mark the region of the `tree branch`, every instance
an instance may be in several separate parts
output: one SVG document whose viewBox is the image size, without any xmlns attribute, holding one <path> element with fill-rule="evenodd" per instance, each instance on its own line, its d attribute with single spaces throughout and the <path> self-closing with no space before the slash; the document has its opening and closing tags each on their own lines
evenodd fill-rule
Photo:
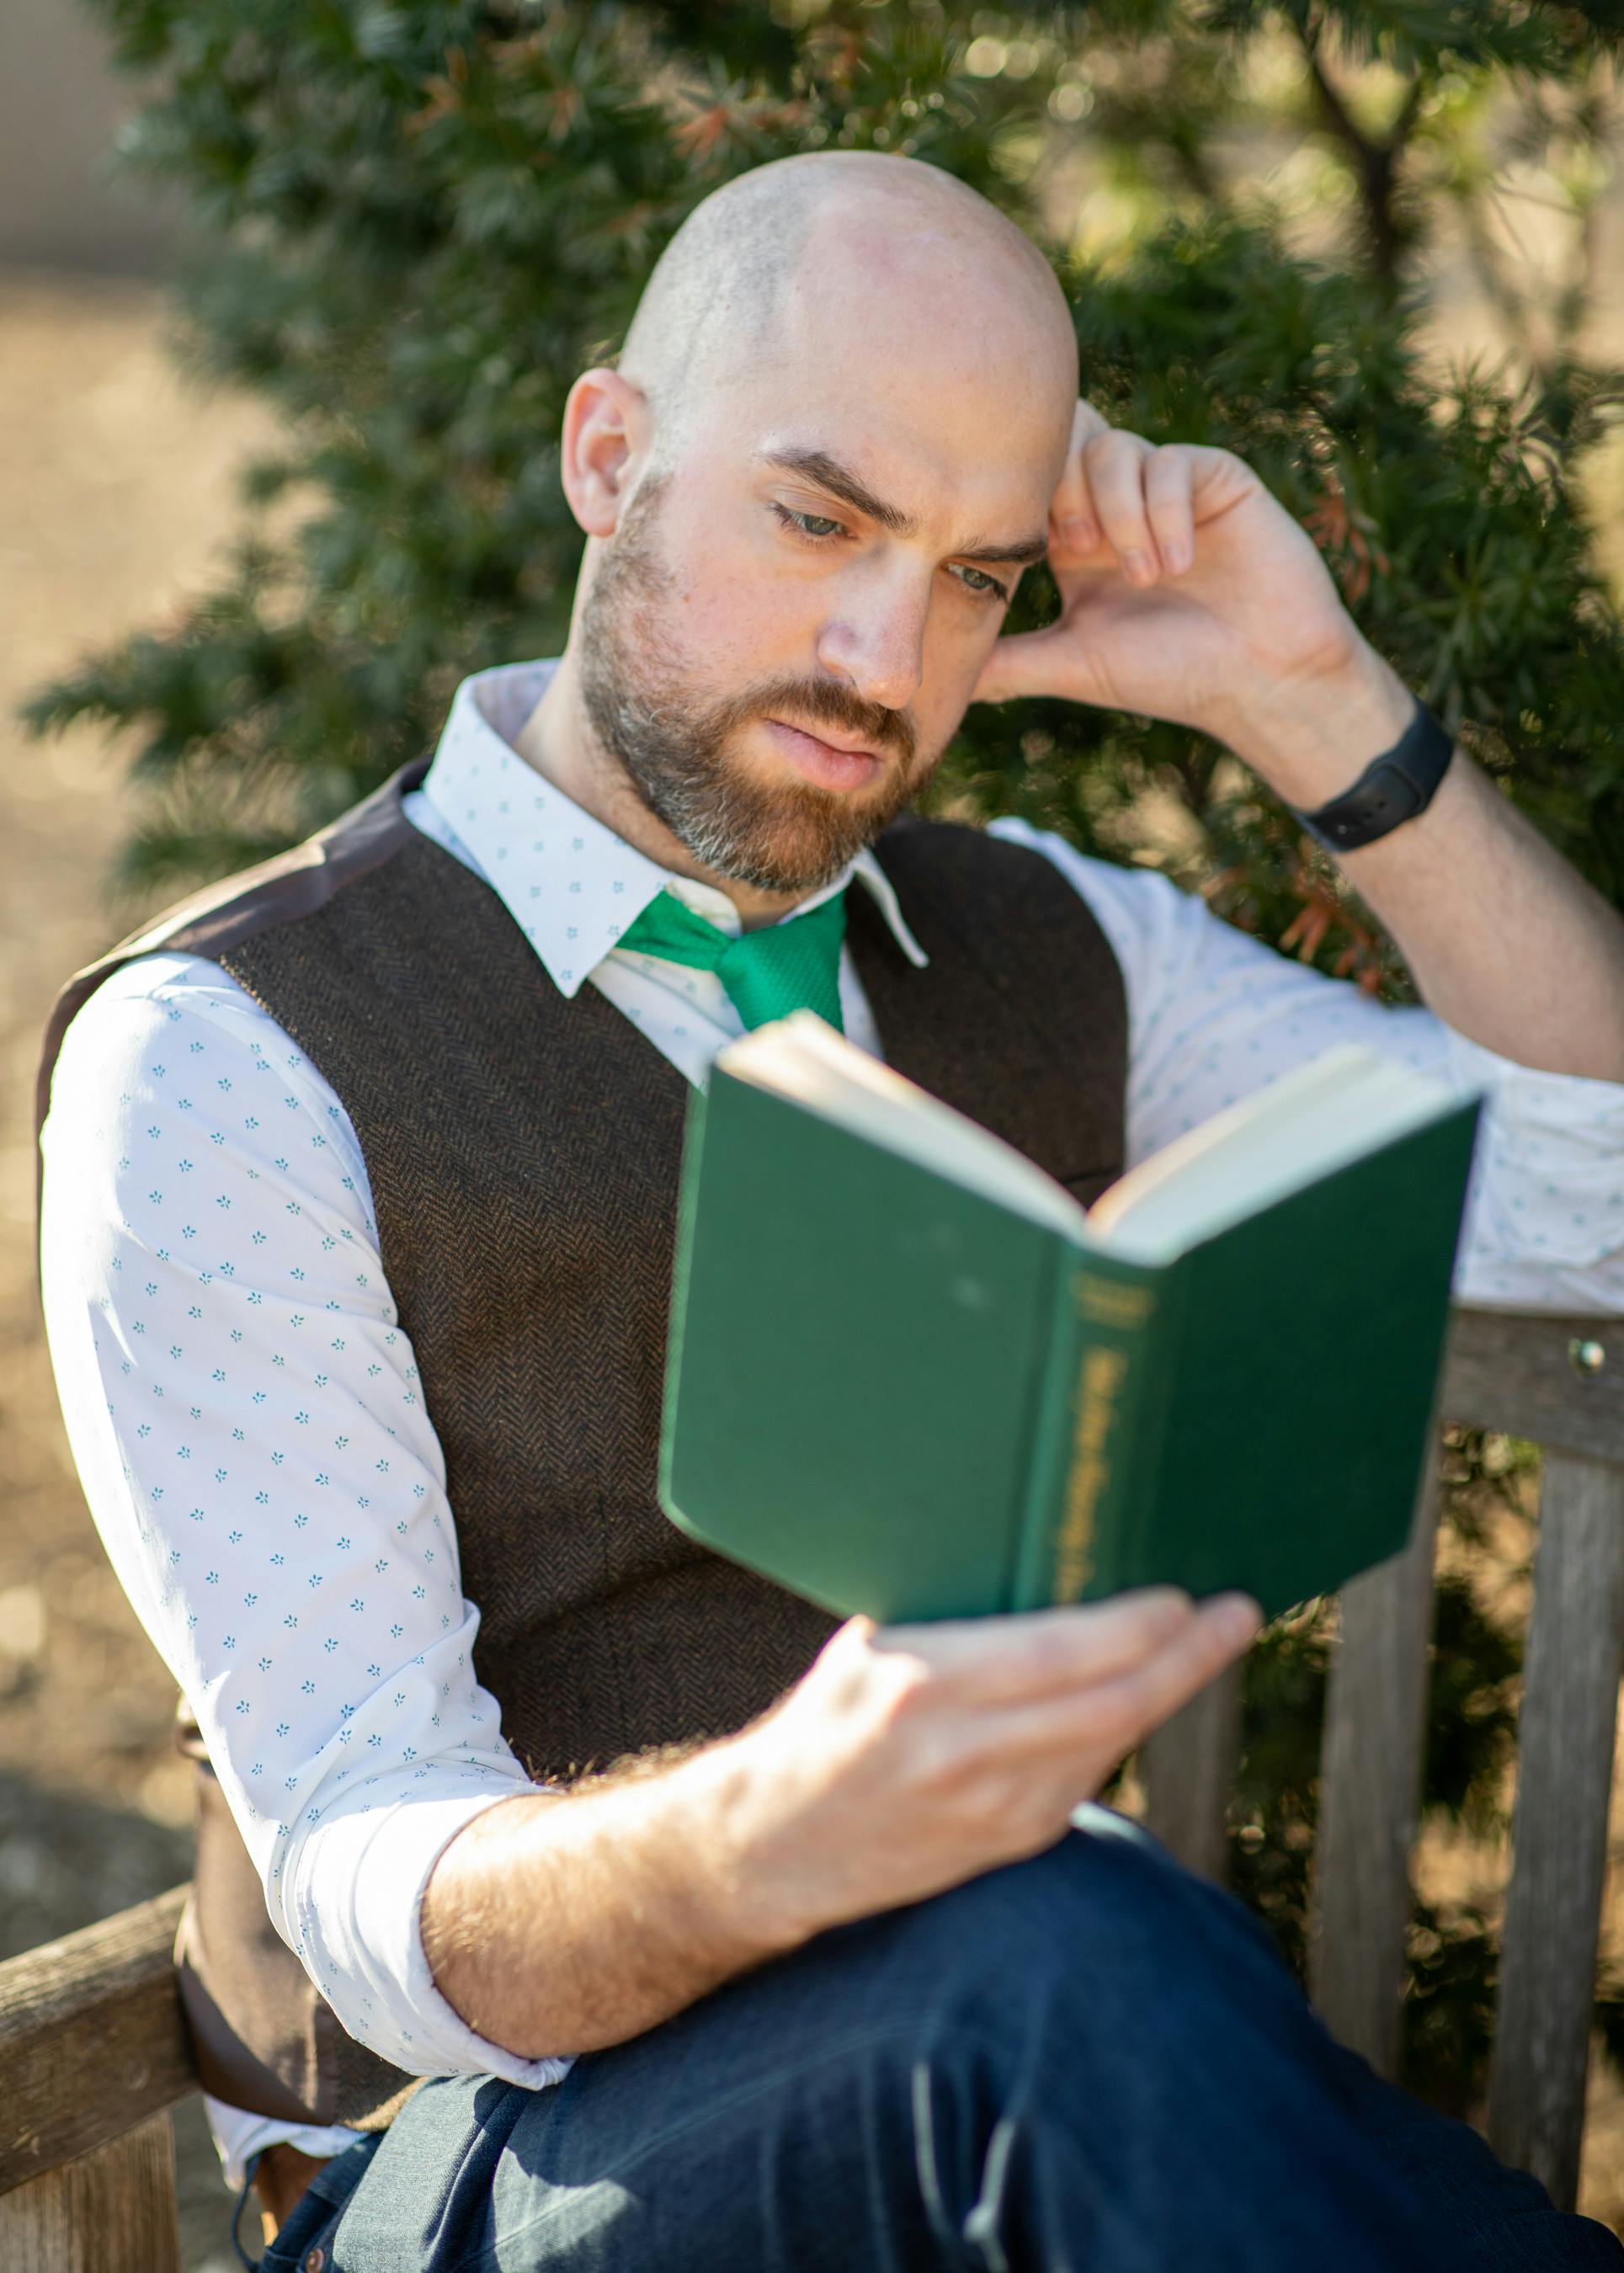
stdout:
<svg viewBox="0 0 1624 2273">
<path fill-rule="evenodd" d="M 1311 19 L 1296 25 L 1323 116 L 1350 156 L 1360 191 L 1376 270 L 1384 285 L 1394 286 L 1408 236 L 1395 210 L 1396 167 L 1414 127 L 1425 93 L 1425 82 L 1419 74 L 1412 80 L 1388 139 L 1380 144 L 1371 139 L 1363 131 L 1322 61 L 1320 19 Z"/>
</svg>

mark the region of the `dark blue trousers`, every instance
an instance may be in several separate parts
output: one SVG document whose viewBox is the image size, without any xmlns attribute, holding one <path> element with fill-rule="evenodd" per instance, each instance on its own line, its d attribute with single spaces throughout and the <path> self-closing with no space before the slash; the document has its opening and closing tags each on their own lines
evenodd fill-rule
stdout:
<svg viewBox="0 0 1624 2273">
<path fill-rule="evenodd" d="M 337 2273 L 1520 2273 L 1538 2268 L 1624 2268 L 1624 2247 L 1598 2224 L 1555 2213 L 1542 2187 L 1498 2163 L 1475 2133 L 1383 2083 L 1320 2028 L 1263 1930 L 1234 1899 L 1187 1874 L 1144 1834 L 1101 1811 L 1050 1851 L 909 1909 L 828 1933 L 629 2044 L 579 2060 L 561 2086 L 533 2094 L 487 2078 L 431 2081 L 387 2131 L 329 2164 L 286 2224 L 267 2263 Z"/>
</svg>

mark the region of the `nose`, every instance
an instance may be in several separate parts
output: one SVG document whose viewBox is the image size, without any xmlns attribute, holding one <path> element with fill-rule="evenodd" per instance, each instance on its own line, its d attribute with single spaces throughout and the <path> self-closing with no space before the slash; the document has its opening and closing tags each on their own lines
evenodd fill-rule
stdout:
<svg viewBox="0 0 1624 2273">
<path fill-rule="evenodd" d="M 818 640 L 818 662 L 826 671 L 844 680 L 861 699 L 892 710 L 906 709 L 921 686 L 930 585 L 911 565 L 899 561 L 890 574 L 868 575 L 842 589 L 837 608 L 824 623 Z"/>
</svg>

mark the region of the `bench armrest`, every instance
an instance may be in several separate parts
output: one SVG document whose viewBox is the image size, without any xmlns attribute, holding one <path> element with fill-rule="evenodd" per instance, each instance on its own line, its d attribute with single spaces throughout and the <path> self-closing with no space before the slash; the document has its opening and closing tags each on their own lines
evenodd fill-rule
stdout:
<svg viewBox="0 0 1624 2273">
<path fill-rule="evenodd" d="M 183 1887 L 0 1964 L 0 2077 L 4 2077 L 4 2116 L 0 2119 L 0 2195 L 100 2147 L 197 2089 L 197 2080 L 181 2010 L 173 1960 L 174 1939 L 187 1890 Z"/>
</svg>

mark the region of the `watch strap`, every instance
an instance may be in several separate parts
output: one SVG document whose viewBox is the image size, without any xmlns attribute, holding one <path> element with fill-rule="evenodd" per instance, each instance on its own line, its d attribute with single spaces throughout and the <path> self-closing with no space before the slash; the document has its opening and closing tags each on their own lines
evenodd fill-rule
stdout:
<svg viewBox="0 0 1624 2273">
<path fill-rule="evenodd" d="M 1380 838 L 1427 807 L 1447 769 L 1454 752 L 1454 739 L 1427 708 L 1417 701 L 1414 718 L 1398 742 L 1372 761 L 1349 791 L 1310 811 L 1297 811 L 1297 818 L 1334 854 L 1358 849 Z"/>
</svg>

